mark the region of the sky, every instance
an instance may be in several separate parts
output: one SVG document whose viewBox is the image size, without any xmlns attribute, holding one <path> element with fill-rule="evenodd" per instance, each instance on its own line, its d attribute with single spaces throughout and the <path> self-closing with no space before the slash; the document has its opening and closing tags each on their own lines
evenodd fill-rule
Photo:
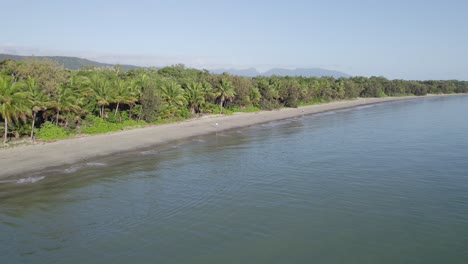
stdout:
<svg viewBox="0 0 468 264">
<path fill-rule="evenodd" d="M 109 63 L 132 64 L 143 66 L 162 66 L 179 63 L 198 68 L 235 68 L 239 69 L 253 67 L 263 71 L 276 67 L 290 68 L 305 67 L 318 67 L 361 76 L 382 76 L 392 79 L 451 79 L 468 80 L 468 1 L 395 0 L 389 1 L 331 0 L 327 1 L 271 0 L 267 1 L 180 0 L 176 1 L 140 0 L 127 1 L 87 0 L 74 1 L 50 0 L 0 0 L 2 11 L 2 26 L 0 32 L 0 52 L 21 55 L 48 55 L 75 56 Z"/>
</svg>

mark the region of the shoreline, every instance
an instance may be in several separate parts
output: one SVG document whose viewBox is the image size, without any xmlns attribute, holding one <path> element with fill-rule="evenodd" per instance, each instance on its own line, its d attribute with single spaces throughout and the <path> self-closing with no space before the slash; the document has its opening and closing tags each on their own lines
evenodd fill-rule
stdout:
<svg viewBox="0 0 468 264">
<path fill-rule="evenodd" d="M 110 155 L 116 153 L 136 150 L 167 143 L 173 141 L 217 132 L 221 131 L 306 115 L 316 114 L 329 111 L 379 103 L 442 96 L 448 95 L 430 95 L 426 96 L 415 96 L 372 98 L 361 98 L 293 108 L 284 108 L 277 110 L 246 113 L 235 113 L 231 115 L 210 115 L 177 122 L 109 133 L 70 138 L 56 141 L 31 145 L 24 145 L 0 149 L 0 179 L 12 177 L 19 174 L 36 172 L 53 167 L 74 164 L 81 161 Z"/>
</svg>

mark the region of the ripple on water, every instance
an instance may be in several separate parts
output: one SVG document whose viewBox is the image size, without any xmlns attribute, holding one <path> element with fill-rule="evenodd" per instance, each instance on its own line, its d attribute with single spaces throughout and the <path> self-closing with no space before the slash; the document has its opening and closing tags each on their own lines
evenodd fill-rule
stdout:
<svg viewBox="0 0 468 264">
<path fill-rule="evenodd" d="M 108 165 L 106 163 L 94 162 L 89 162 L 84 164 L 79 164 L 73 165 L 70 167 L 64 170 L 65 173 L 70 174 L 68 173 L 73 173 L 83 168 L 88 167 L 103 167 Z"/>
<path fill-rule="evenodd" d="M 160 154 L 160 150 L 147 150 L 145 151 L 141 151 L 140 154 L 143 155 L 155 155 Z"/>
<path fill-rule="evenodd" d="M 369 105 L 365 105 L 356 107 L 353 109 L 363 109 L 370 108 L 376 106 L 376 104 L 371 104 Z"/>
<path fill-rule="evenodd" d="M 286 120 L 282 120 L 270 122 L 260 125 L 263 127 L 276 127 L 284 125 L 289 124 L 294 120 L 291 119 L 284 119 Z"/>
<path fill-rule="evenodd" d="M 19 184 L 30 184 L 35 183 L 39 181 L 44 179 L 46 177 L 44 176 L 38 176 L 36 177 L 32 177 L 22 178 L 18 180 L 16 180 L 16 183 Z"/>
<path fill-rule="evenodd" d="M 108 164 L 97 162 L 90 162 L 85 164 L 88 166 L 95 167 L 100 167 L 105 166 Z"/>
</svg>

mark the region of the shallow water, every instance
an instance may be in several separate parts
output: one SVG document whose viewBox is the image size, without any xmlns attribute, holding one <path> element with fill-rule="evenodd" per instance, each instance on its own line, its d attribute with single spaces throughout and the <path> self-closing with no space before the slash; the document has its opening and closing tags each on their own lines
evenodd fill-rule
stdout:
<svg viewBox="0 0 468 264">
<path fill-rule="evenodd" d="M 320 263 L 468 263 L 468 135 L 468 95 L 395 102 L 335 111 L 259 125 L 176 142 L 170 144 L 94 160 L 11 179 L 0 183 L 0 263 Z"/>
</svg>

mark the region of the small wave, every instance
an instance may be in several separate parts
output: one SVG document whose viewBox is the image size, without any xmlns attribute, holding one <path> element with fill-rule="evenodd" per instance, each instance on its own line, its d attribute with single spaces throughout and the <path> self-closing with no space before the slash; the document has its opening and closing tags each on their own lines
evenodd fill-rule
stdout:
<svg viewBox="0 0 468 264">
<path fill-rule="evenodd" d="M 64 170 L 65 173 L 73 173 L 77 171 L 83 167 L 83 165 L 75 165 L 71 166 L 71 167 Z"/>
<path fill-rule="evenodd" d="M 348 108 L 346 108 L 339 110 L 334 110 L 337 112 L 347 112 L 357 110 L 369 108 L 376 106 L 374 105 L 364 105 L 360 106 Z"/>
<path fill-rule="evenodd" d="M 148 151 L 143 151 L 139 153 L 142 155 L 155 155 L 160 153 L 160 151 L 158 150 L 146 150 Z"/>
<path fill-rule="evenodd" d="M 335 110 L 330 111 L 322 112 L 312 115 L 312 117 L 324 116 L 334 114 L 338 111 Z"/>
<path fill-rule="evenodd" d="M 335 110 L 336 113 L 347 112 L 353 111 L 357 109 L 358 108 L 343 108 L 345 109 Z"/>
<path fill-rule="evenodd" d="M 65 173 L 73 173 L 85 167 L 100 167 L 107 166 L 107 164 L 106 163 L 94 162 L 90 162 L 85 164 L 80 164 L 74 165 L 64 170 Z"/>
<path fill-rule="evenodd" d="M 373 107 L 376 105 L 362 105 L 364 106 L 359 106 L 354 109 L 363 109 Z"/>
<path fill-rule="evenodd" d="M 23 178 L 16 181 L 17 184 L 24 184 L 35 183 L 45 178 L 45 176 L 39 176 L 37 177 L 33 177 Z"/>
<path fill-rule="evenodd" d="M 205 140 L 201 139 L 193 139 L 194 142 L 198 142 L 202 143 L 207 142 Z"/>
<path fill-rule="evenodd" d="M 18 181 L 16 180 L 2 180 L 4 181 L 0 181 L 0 184 L 7 183 L 14 183 Z"/>
<path fill-rule="evenodd" d="M 97 162 L 90 162 L 85 164 L 88 166 L 97 167 L 99 167 L 107 166 L 107 164 L 98 162 Z"/>
<path fill-rule="evenodd" d="M 273 127 L 289 124 L 292 122 L 292 119 L 287 119 L 289 120 L 284 120 L 271 122 L 263 124 L 260 126 L 267 127 Z"/>
</svg>

